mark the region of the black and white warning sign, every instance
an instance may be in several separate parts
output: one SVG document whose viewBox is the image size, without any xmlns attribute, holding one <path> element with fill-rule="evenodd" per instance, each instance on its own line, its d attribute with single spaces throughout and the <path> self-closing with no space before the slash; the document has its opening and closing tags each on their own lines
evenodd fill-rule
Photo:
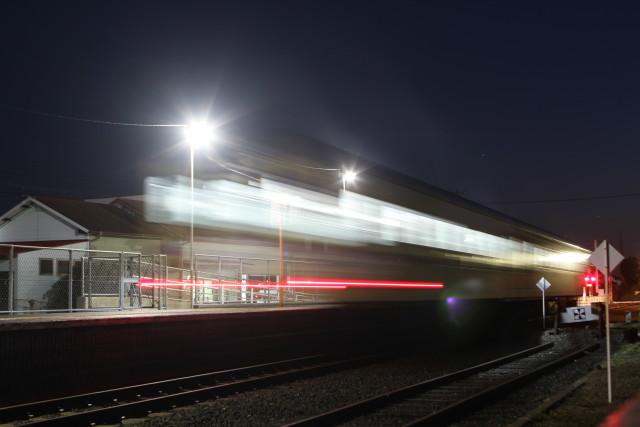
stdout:
<svg viewBox="0 0 640 427">
<path fill-rule="evenodd" d="M 574 320 L 578 321 L 582 320 L 586 320 L 587 317 L 585 308 L 584 307 L 580 307 L 578 308 L 574 308 L 573 311 Z"/>
<path fill-rule="evenodd" d="M 585 322 L 598 320 L 598 315 L 593 314 L 590 306 L 579 306 L 575 307 L 567 307 L 565 312 L 561 313 L 561 319 L 562 323 L 566 323 Z"/>
</svg>

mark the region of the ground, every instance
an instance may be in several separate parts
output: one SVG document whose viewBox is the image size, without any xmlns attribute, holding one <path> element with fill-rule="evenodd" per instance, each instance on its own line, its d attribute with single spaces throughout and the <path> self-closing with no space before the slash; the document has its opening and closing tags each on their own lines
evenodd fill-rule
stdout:
<svg viewBox="0 0 640 427">
<path fill-rule="evenodd" d="M 569 396 L 553 409 L 535 419 L 530 425 L 553 427 L 577 426 L 584 427 L 600 425 L 610 413 L 614 411 L 627 400 L 637 395 L 640 391 L 640 343 L 633 344 L 622 344 L 612 356 L 612 388 L 613 400 L 611 405 L 607 403 L 607 374 L 605 361 L 588 374 L 586 383 Z"/>
</svg>

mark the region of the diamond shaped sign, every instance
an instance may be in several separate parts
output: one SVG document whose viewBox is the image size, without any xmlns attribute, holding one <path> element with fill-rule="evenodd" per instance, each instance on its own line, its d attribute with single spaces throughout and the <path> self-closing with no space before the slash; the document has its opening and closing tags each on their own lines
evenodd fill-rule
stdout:
<svg viewBox="0 0 640 427">
<path fill-rule="evenodd" d="M 536 284 L 536 285 L 540 291 L 544 291 L 548 289 L 551 285 L 543 276 Z"/>
<path fill-rule="evenodd" d="M 592 264 L 600 271 L 604 274 L 606 274 L 607 267 L 606 254 L 606 249 L 607 241 L 605 240 L 593 251 L 588 260 Z"/>
<path fill-rule="evenodd" d="M 612 245 L 609 245 L 609 269 L 612 270 L 616 268 L 624 258 L 624 256 L 617 251 Z"/>
<path fill-rule="evenodd" d="M 607 241 L 605 240 L 594 250 L 589 258 L 589 262 L 592 264 L 600 271 L 605 275 L 607 271 Z M 613 246 L 609 245 L 609 271 L 613 270 L 624 258 Z"/>
</svg>

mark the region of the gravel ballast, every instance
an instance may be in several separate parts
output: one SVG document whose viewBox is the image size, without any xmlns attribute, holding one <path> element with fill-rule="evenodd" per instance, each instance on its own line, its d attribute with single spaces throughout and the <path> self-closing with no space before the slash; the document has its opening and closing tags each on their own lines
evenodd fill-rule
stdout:
<svg viewBox="0 0 640 427">
<path fill-rule="evenodd" d="M 232 396 L 214 399 L 195 405 L 175 409 L 168 412 L 137 420 L 128 420 L 127 424 L 150 426 L 199 425 L 243 426 L 250 425 L 278 426 L 307 417 L 350 403 L 464 367 L 470 366 L 525 347 L 521 345 L 510 349 L 489 346 L 480 351 L 467 349 L 440 351 L 419 355 L 409 356 L 331 374 L 320 377 L 296 381 L 269 388 L 251 391 Z M 545 342 L 552 340 L 559 346 L 573 347 L 581 342 L 589 340 L 589 334 L 573 333 L 559 336 L 546 336 L 541 339 Z"/>
</svg>

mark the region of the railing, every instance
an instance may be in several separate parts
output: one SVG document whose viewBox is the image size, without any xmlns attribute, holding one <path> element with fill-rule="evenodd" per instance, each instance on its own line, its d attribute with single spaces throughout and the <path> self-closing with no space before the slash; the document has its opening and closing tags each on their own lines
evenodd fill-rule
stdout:
<svg viewBox="0 0 640 427">
<path fill-rule="evenodd" d="M 166 297 L 158 286 L 154 286 L 154 282 L 164 282 L 166 277 L 166 255 L 143 255 L 137 252 L 97 250 L 93 250 L 76 247 L 53 247 L 0 244 L 0 250 L 6 254 L 6 258 L 0 260 L 0 313 L 45 312 L 60 312 L 151 307 L 166 308 Z M 140 277 L 151 278 L 149 286 L 142 288 L 140 284 Z"/>
<path fill-rule="evenodd" d="M 15 314 L 29 312 L 58 312 L 116 310 L 148 308 L 190 308 L 215 305 L 244 304 L 279 304 L 281 292 L 285 303 L 310 303 L 322 301 L 323 292 L 316 289 L 289 286 L 287 282 L 279 277 L 279 260 L 275 259 L 195 254 L 194 270 L 169 266 L 166 255 L 144 255 L 137 252 L 84 249 L 79 242 L 75 247 L 54 247 L 0 244 L 0 314 Z M 312 276 L 322 270 L 321 263 L 287 259 L 283 264 L 285 277 Z"/>
<path fill-rule="evenodd" d="M 284 303 L 311 303 L 320 301 L 321 295 L 318 291 L 297 289 L 287 286 L 286 282 L 279 277 L 279 259 L 247 257 L 239 257 L 204 254 L 194 254 L 193 306 L 232 304 L 275 304 L 279 302 L 280 291 L 284 293 Z M 293 277 L 303 272 L 316 271 L 321 263 L 298 260 L 287 260 L 283 262 L 285 277 Z"/>
</svg>

